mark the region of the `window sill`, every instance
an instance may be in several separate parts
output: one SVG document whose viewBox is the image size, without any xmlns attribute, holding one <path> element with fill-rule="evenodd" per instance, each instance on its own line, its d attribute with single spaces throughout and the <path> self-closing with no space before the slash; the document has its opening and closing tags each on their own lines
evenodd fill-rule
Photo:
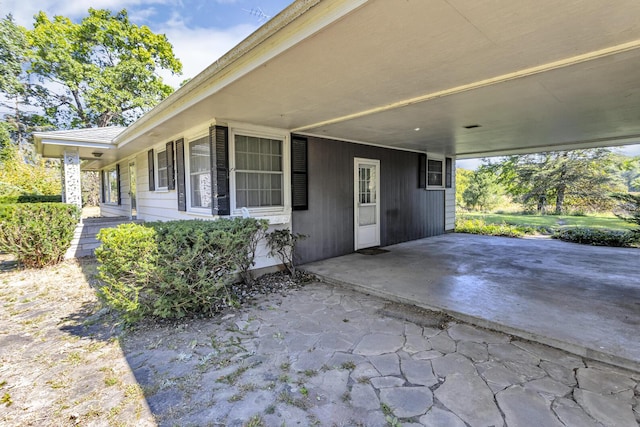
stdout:
<svg viewBox="0 0 640 427">
<path fill-rule="evenodd" d="M 154 190 L 154 192 L 159 193 L 167 193 L 169 192 L 168 188 L 158 188 Z"/>
<path fill-rule="evenodd" d="M 257 210 L 249 209 L 249 217 L 259 219 L 263 219 L 269 221 L 269 225 L 277 225 L 286 224 L 290 223 L 291 217 L 291 209 L 280 208 L 282 209 L 268 210 Z M 237 209 L 232 212 L 232 217 L 243 217 L 243 211 Z"/>
<path fill-rule="evenodd" d="M 211 218 L 212 216 L 212 214 L 210 210 L 203 210 L 199 211 L 195 210 L 188 210 L 186 213 L 193 216 L 206 217 Z"/>
</svg>

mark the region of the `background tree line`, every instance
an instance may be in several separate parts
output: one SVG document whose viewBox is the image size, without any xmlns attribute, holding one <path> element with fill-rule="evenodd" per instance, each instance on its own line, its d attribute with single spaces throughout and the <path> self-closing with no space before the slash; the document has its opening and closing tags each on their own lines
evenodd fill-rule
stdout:
<svg viewBox="0 0 640 427">
<path fill-rule="evenodd" d="M 60 194 L 59 165 L 54 161 L 43 161 L 36 156 L 31 135 L 34 131 L 87 128 L 115 125 L 127 126 L 173 92 L 173 88 L 164 83 L 158 72 L 163 69 L 180 75 L 182 67 L 165 35 L 152 33 L 149 27 L 131 24 L 126 9 L 116 13 L 107 10 L 89 9 L 87 16 L 78 23 L 65 17 L 55 16 L 51 19 L 42 11 L 34 17 L 33 29 L 27 29 L 16 24 L 11 14 L 0 20 L 0 106 L 3 114 L 0 118 L 0 195 L 37 194 Z M 86 182 L 86 186 L 96 185 L 97 181 L 95 175 L 92 182 Z"/>
<path fill-rule="evenodd" d="M 493 159 L 484 159 L 482 165 L 474 171 L 458 169 L 456 176 L 456 200 L 459 207 L 475 210 L 491 210 L 510 201 L 520 204 L 525 212 L 560 214 L 570 212 L 611 212 L 617 202 L 610 196 L 615 193 L 640 192 L 640 157 L 633 158 L 618 154 L 610 149 L 599 148 L 581 150 L 559 151 L 522 155 L 515 155 Z"/>
</svg>

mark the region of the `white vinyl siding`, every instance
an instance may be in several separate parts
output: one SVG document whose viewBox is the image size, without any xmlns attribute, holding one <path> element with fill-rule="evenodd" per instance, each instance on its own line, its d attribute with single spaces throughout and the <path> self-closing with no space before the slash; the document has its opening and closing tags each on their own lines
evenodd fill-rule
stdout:
<svg viewBox="0 0 640 427">
<path fill-rule="evenodd" d="M 456 201 L 455 198 L 456 186 L 455 175 L 456 173 L 455 158 L 452 158 L 451 177 L 451 188 L 445 188 L 445 230 L 447 231 L 454 230 L 455 226 L 455 205 Z"/>
</svg>

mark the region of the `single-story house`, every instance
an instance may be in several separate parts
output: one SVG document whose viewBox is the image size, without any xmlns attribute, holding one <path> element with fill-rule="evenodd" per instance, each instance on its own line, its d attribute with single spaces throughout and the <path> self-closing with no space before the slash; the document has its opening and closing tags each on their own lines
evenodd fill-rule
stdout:
<svg viewBox="0 0 640 427">
<path fill-rule="evenodd" d="M 63 158 L 66 201 L 79 203 L 79 167 L 102 171 L 102 216 L 132 216 L 143 220 L 210 219 L 247 214 L 268 219 L 273 227 L 286 227 L 309 236 L 298 248 L 299 263 L 346 254 L 355 250 L 423 238 L 453 230 L 455 211 L 455 159 L 635 143 L 640 132 L 640 1 L 573 0 L 560 2 L 553 0 L 297 0 L 131 126 L 36 133 L 36 144 L 42 156 Z M 272 266 L 275 261 L 262 254 L 256 267 Z"/>
</svg>

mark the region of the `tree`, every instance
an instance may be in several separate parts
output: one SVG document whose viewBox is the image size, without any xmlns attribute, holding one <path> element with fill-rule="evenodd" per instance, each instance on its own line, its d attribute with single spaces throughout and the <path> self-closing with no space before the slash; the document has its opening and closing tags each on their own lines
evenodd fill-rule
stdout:
<svg viewBox="0 0 640 427">
<path fill-rule="evenodd" d="M 166 69 L 175 74 L 180 74 L 182 67 L 165 35 L 154 34 L 147 26 L 140 27 L 130 22 L 126 9 L 114 14 L 107 10 L 89 9 L 89 14 L 78 25 L 65 17 L 55 16 L 51 21 L 43 11 L 35 16 L 34 30 L 28 32 L 28 41 L 30 48 L 30 67 L 27 72 L 36 78 L 36 83 L 30 84 L 29 99 L 37 106 L 43 109 L 47 117 L 60 128 L 82 128 L 113 125 L 128 125 L 169 95 L 174 90 L 164 83 L 157 73 L 158 69 Z"/>
<path fill-rule="evenodd" d="M 481 166 L 478 170 L 471 172 L 467 186 L 462 195 L 464 203 L 467 207 L 472 209 L 489 210 L 497 206 L 500 202 L 503 191 L 493 170 L 485 166 Z"/>
<path fill-rule="evenodd" d="M 456 168 L 456 176 L 455 180 L 456 194 L 456 206 L 461 207 L 465 205 L 463 196 L 464 192 L 468 186 L 472 175 L 473 171 L 461 168 Z"/>
<path fill-rule="evenodd" d="M 640 191 L 640 156 L 636 157 L 630 157 L 620 155 L 616 156 L 618 172 L 626 187 L 626 191 Z"/>
<path fill-rule="evenodd" d="M 534 208 L 540 213 L 544 213 L 550 203 L 555 204 L 555 214 L 561 214 L 568 205 L 578 209 L 603 210 L 612 208 L 609 194 L 621 188 L 612 171 L 614 165 L 612 152 L 606 148 L 577 150 L 549 152 L 534 154 L 510 156 L 488 166 L 498 174 L 500 182 L 504 184 L 509 194 L 520 199 L 526 208 Z"/>
<path fill-rule="evenodd" d="M 616 216 L 630 223 L 635 224 L 639 227 L 632 231 L 634 231 L 636 238 L 640 240 L 640 194 L 620 193 L 616 193 L 611 196 L 619 203 L 618 208 L 618 212 L 615 212 Z"/>
<path fill-rule="evenodd" d="M 26 59 L 26 34 L 24 28 L 17 25 L 13 19 L 12 15 L 8 15 L 0 20 L 0 91 L 9 96 L 14 96 L 23 92 L 24 86 L 21 78 L 22 70 L 22 66 Z"/>
<path fill-rule="evenodd" d="M 10 136 L 10 125 L 5 122 L 0 122 L 0 144 L 3 148 L 0 152 L 0 196 L 17 196 L 25 194 L 30 194 L 53 195 L 60 194 L 60 173 L 59 169 L 50 165 L 48 168 L 43 160 L 31 163 L 25 162 L 18 146 L 12 143 Z"/>
</svg>

